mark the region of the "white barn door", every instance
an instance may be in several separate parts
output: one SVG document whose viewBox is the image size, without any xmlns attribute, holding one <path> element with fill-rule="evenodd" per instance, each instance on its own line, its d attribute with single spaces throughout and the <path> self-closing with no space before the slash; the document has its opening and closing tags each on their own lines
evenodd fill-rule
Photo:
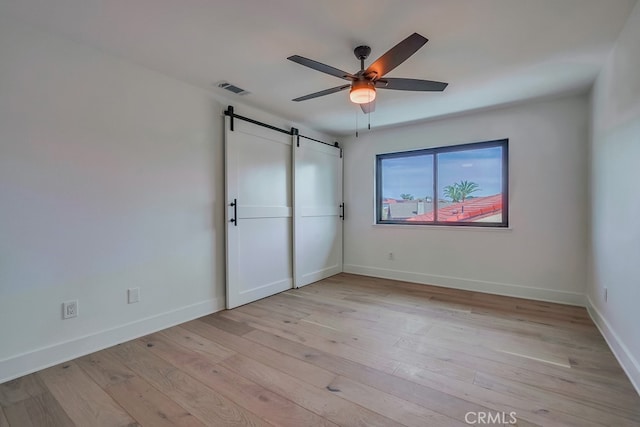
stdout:
<svg viewBox="0 0 640 427">
<path fill-rule="evenodd" d="M 340 149 L 301 137 L 297 140 L 300 146 L 294 147 L 294 233 L 295 239 L 294 248 L 294 287 L 300 287 L 336 274 L 342 271 L 342 226 L 342 161 Z"/>
<path fill-rule="evenodd" d="M 234 131 L 230 130 L 230 119 L 227 115 L 225 123 L 226 191 L 226 243 L 227 269 L 226 302 L 227 308 L 233 308 L 291 288 L 293 284 L 293 247 L 292 148 L 292 136 L 240 120 L 233 120 Z"/>
</svg>

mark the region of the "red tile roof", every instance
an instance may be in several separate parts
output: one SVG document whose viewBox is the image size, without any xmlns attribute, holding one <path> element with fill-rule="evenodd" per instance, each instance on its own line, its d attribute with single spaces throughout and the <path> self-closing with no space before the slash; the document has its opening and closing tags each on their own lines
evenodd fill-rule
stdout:
<svg viewBox="0 0 640 427">
<path fill-rule="evenodd" d="M 502 211 L 502 194 L 498 194 L 492 196 L 467 199 L 464 203 L 454 203 L 438 210 L 438 222 L 450 222 L 473 221 L 497 214 Z M 415 216 L 407 219 L 407 221 L 418 222 L 434 221 L 434 212 L 429 212 L 424 214 Z"/>
</svg>

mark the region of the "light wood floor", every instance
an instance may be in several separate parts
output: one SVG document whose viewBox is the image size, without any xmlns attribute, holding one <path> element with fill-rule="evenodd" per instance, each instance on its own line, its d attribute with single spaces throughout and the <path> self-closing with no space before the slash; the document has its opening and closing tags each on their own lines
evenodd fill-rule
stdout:
<svg viewBox="0 0 640 427">
<path fill-rule="evenodd" d="M 491 416 L 508 426 L 514 414 L 519 426 L 640 426 L 640 399 L 584 309 L 574 307 L 342 274 L 318 283 L 284 293 L 232 310 L 211 315 L 29 375 L 0 386 L 0 426 L 204 426 L 260 426 L 264 425 L 311 426 L 463 426 Z"/>
</svg>

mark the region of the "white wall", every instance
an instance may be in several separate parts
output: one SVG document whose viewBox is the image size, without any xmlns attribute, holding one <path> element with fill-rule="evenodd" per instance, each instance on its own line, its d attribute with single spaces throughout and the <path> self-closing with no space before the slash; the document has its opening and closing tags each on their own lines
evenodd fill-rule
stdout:
<svg viewBox="0 0 640 427">
<path fill-rule="evenodd" d="M 588 105 L 587 96 L 572 96 L 565 98 L 516 106 L 423 123 L 375 131 L 348 139 L 345 144 L 345 191 L 346 209 L 344 270 L 350 272 L 479 291 L 584 305 L 586 270 Z M 510 176 L 510 229 L 480 229 L 428 226 L 374 225 L 374 154 L 492 140 L 509 138 Z M 394 260 L 388 260 L 388 252 L 394 252 Z"/>
<path fill-rule="evenodd" d="M 223 121 L 221 114 L 227 104 L 215 100 L 204 91 L 76 43 L 23 25 L 5 16 L 0 18 L 0 383 L 10 378 L 221 309 L 224 305 L 224 216 Z M 235 104 L 237 112 L 285 127 L 293 125 L 284 120 Z M 78 298 L 80 316 L 62 321 L 61 302 Z M 126 304 L 126 289 L 140 286 L 141 303 Z"/>
<path fill-rule="evenodd" d="M 0 380 L 148 331 L 220 308 L 223 301 L 222 212 L 222 106 L 201 91 L 95 51 L 6 19 L 0 24 L 0 343 Z M 61 320 L 61 302 L 78 298 L 80 316 L 70 320 Z M 141 303 L 130 305 L 126 304 L 126 289 L 132 287 L 141 287 Z"/>
<path fill-rule="evenodd" d="M 591 185 L 591 226 L 592 230 L 588 295 L 590 312 L 637 389 L 640 393 L 640 292 L 640 279 L 638 273 L 638 264 L 640 260 L 640 142 L 640 2 L 635 7 L 594 87 L 592 96 Z M 608 288 L 608 297 L 605 302 L 604 289 Z"/>
</svg>

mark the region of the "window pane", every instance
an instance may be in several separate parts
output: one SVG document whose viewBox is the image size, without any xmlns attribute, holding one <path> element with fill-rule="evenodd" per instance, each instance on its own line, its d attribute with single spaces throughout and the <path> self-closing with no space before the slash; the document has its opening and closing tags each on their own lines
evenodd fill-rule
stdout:
<svg viewBox="0 0 640 427">
<path fill-rule="evenodd" d="M 379 219 L 383 221 L 433 221 L 434 175 L 433 163 L 434 157 L 431 153 L 427 155 L 413 155 L 402 157 L 382 158 L 379 164 L 381 176 L 381 198 L 379 208 Z M 431 219 L 426 219 L 427 215 L 431 215 Z"/>
<path fill-rule="evenodd" d="M 428 148 L 413 151 L 381 154 L 377 155 L 376 203 L 378 223 L 453 225 L 463 226 L 472 224 L 476 226 L 501 227 L 508 227 L 508 139 L 503 139 L 455 146 Z"/>
<path fill-rule="evenodd" d="M 438 208 L 436 222 L 469 222 L 502 223 L 503 217 L 502 146 L 495 147 L 438 153 Z"/>
</svg>

